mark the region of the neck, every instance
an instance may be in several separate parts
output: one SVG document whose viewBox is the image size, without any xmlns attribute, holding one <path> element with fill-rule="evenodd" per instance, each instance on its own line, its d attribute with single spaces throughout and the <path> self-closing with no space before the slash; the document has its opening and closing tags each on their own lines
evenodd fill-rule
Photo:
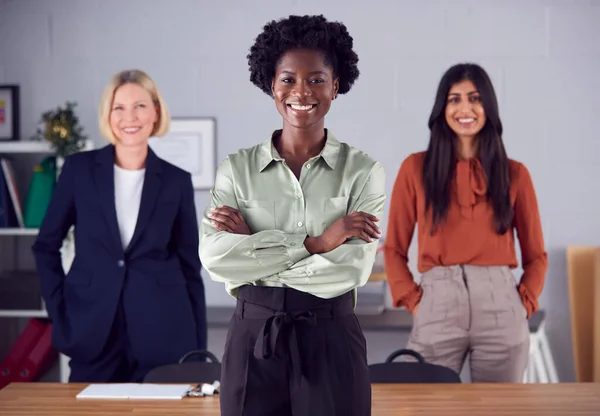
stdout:
<svg viewBox="0 0 600 416">
<path fill-rule="evenodd" d="M 284 123 L 283 129 L 280 138 L 275 144 L 278 151 L 281 155 L 288 154 L 299 155 L 311 157 L 315 156 L 320 153 L 325 143 L 325 134 L 324 123 L 319 123 L 308 128 L 300 129 Z"/>
<path fill-rule="evenodd" d="M 459 136 L 457 139 L 457 152 L 461 159 L 470 159 L 476 157 L 478 149 L 476 137 L 472 136 Z"/>
<path fill-rule="evenodd" d="M 148 152 L 148 146 L 146 145 L 131 147 L 122 146 L 117 144 L 115 147 L 115 164 L 119 167 L 126 170 L 139 170 L 144 168 Z"/>
</svg>

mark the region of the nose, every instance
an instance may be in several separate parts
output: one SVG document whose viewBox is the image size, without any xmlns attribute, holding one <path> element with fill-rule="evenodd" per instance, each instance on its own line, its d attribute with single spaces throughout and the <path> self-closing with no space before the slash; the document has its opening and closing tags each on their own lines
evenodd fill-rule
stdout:
<svg viewBox="0 0 600 416">
<path fill-rule="evenodd" d="M 308 83 L 306 82 L 299 82 L 295 84 L 295 87 L 293 91 L 294 95 L 298 96 L 299 97 L 308 96 L 312 95 L 312 91 Z"/>
<path fill-rule="evenodd" d="M 459 109 L 461 112 L 470 113 L 474 112 L 473 107 L 473 103 L 471 103 L 467 98 L 466 100 L 462 100 Z"/>
<path fill-rule="evenodd" d="M 137 117 L 135 111 L 131 109 L 123 112 L 123 120 L 127 122 L 135 121 Z"/>
</svg>

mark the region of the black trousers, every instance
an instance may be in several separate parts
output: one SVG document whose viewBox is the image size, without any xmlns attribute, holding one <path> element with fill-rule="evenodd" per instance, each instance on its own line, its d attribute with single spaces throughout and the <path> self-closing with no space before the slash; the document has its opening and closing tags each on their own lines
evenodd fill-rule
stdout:
<svg viewBox="0 0 600 416">
<path fill-rule="evenodd" d="M 135 359 L 130 347 L 126 326 L 125 314 L 121 302 L 116 313 L 112 328 L 107 341 L 99 357 L 90 362 L 84 362 L 73 359 L 70 360 L 70 371 L 69 382 L 87 383 L 100 382 L 120 383 L 137 382 L 142 382 L 145 375 L 155 366 L 145 366 Z"/>
<path fill-rule="evenodd" d="M 321 416 L 366 416 L 371 414 L 371 389 L 366 356 L 366 341 L 353 310 L 352 294 L 348 293 L 336 298 L 326 300 L 288 288 L 277 288 L 245 286 L 239 290 L 235 313 L 230 322 L 222 365 L 220 400 L 222 416 Z"/>
</svg>

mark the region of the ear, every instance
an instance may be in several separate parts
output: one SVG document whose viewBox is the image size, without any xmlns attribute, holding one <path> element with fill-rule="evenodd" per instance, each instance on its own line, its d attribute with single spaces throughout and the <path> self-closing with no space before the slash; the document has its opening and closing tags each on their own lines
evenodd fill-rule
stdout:
<svg viewBox="0 0 600 416">
<path fill-rule="evenodd" d="M 274 96 L 274 92 L 275 78 L 273 78 L 271 82 L 271 94 L 273 98 Z"/>
<path fill-rule="evenodd" d="M 336 78 L 333 83 L 332 100 L 336 99 L 338 94 L 339 88 L 339 78 Z"/>
</svg>

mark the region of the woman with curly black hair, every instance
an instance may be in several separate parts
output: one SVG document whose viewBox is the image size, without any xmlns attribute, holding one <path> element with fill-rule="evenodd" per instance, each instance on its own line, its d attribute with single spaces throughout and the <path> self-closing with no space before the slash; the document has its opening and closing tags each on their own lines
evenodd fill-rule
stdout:
<svg viewBox="0 0 600 416">
<path fill-rule="evenodd" d="M 248 57 L 252 82 L 273 98 L 284 125 L 261 144 L 230 155 L 219 167 L 209 206 L 202 221 L 200 255 L 203 264 L 213 280 L 225 283 L 227 291 L 237 299 L 236 310 L 229 327 L 222 367 L 221 411 L 223 415 L 370 415 L 371 399 L 365 340 L 355 315 L 356 289 L 368 280 L 374 260 L 380 232 L 376 224 L 383 212 L 385 179 L 382 166 L 364 153 L 336 139 L 324 125 L 324 118 L 337 95 L 348 92 L 359 74 L 352 38 L 343 24 L 328 21 L 322 16 L 292 16 L 268 23 L 251 48 Z"/>
</svg>

